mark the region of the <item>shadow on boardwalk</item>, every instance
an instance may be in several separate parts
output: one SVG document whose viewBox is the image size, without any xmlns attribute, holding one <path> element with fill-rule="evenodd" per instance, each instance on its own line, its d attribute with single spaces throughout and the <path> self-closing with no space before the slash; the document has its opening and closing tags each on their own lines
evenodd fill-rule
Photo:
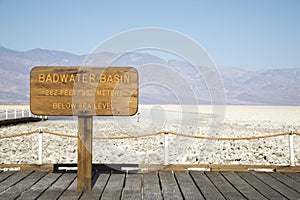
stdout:
<svg viewBox="0 0 300 200">
<path fill-rule="evenodd" d="M 176 172 L 168 171 L 153 171 L 146 173 L 125 173 L 98 171 L 94 171 L 93 178 L 93 187 L 91 192 L 83 192 L 77 191 L 77 176 L 76 171 L 60 171 L 56 172 L 28 171 L 11 172 L 0 172 L 0 199 L 73 199 L 165 199 L 300 199 L 300 173 L 269 173 L 247 172 L 215 172 L 181 171 Z"/>
</svg>

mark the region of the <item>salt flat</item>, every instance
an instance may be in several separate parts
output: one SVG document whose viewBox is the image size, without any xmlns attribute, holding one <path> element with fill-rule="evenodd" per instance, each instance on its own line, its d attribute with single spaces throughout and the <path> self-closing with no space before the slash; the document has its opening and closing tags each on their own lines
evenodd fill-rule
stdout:
<svg viewBox="0 0 300 200">
<path fill-rule="evenodd" d="M 287 132 L 291 129 L 296 132 L 300 132 L 300 107 L 270 106 L 203 106 L 153 105 L 140 105 L 139 114 L 131 117 L 94 117 L 93 134 L 93 163 L 132 163 L 163 164 L 165 160 L 165 135 L 163 134 L 148 137 L 112 140 L 96 138 L 107 136 L 119 136 L 148 134 L 162 131 L 182 133 L 192 136 L 201 135 L 211 137 L 240 137 L 266 135 Z M 263 139 L 233 141 L 223 141 L 189 138 L 173 135 L 168 135 L 168 163 L 173 164 L 205 163 L 210 164 L 270 164 L 285 165 L 289 164 L 288 135 Z M 0 140 L 0 163 L 38 163 L 38 133 L 32 135 Z M 77 139 L 44 134 L 43 139 L 43 151 L 44 163 L 77 163 Z M 32 131 L 41 128 L 45 130 L 73 135 L 77 135 L 77 122 L 76 117 L 63 118 L 57 117 L 52 117 L 47 121 L 0 128 L 0 136 Z M 300 165 L 300 135 L 294 135 L 294 148 L 296 164 Z"/>
</svg>

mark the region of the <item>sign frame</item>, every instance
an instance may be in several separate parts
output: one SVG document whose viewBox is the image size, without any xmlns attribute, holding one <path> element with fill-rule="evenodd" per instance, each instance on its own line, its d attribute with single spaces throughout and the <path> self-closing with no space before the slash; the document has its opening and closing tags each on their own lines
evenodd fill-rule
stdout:
<svg viewBox="0 0 300 200">
<path fill-rule="evenodd" d="M 30 108 L 32 113 L 36 115 L 59 116 L 130 116 L 135 115 L 138 109 L 138 71 L 132 67 L 92 67 L 70 66 L 39 66 L 32 68 L 30 75 Z"/>
<path fill-rule="evenodd" d="M 138 110 L 138 71 L 132 67 L 90 67 L 68 66 L 64 67 L 60 66 L 47 66 L 43 67 L 39 66 L 32 69 L 30 73 L 30 108 L 32 113 L 37 115 L 58 116 L 78 116 L 78 146 L 77 185 L 77 190 L 82 191 L 92 191 L 92 146 L 93 124 L 93 116 L 131 116 L 136 114 Z M 63 103 L 70 105 L 76 105 L 70 109 L 63 109 Z M 50 102 L 58 98 L 62 105 L 52 103 Z M 80 91 L 82 95 L 76 96 L 76 91 Z M 51 83 L 55 85 L 56 89 L 50 87 Z M 93 91 L 88 94 L 88 90 Z M 101 88 L 98 90 L 99 84 Z"/>
</svg>

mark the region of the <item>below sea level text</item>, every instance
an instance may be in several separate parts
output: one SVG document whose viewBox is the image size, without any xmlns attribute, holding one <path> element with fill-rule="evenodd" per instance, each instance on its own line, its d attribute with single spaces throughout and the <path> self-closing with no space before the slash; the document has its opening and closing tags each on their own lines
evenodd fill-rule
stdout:
<svg viewBox="0 0 300 200">
<path fill-rule="evenodd" d="M 73 103 L 66 103 L 56 102 L 52 104 L 52 109 L 57 110 L 63 110 L 76 109 L 93 110 L 111 110 L 111 104 L 110 102 L 94 103 L 77 103 L 79 104 Z"/>
</svg>

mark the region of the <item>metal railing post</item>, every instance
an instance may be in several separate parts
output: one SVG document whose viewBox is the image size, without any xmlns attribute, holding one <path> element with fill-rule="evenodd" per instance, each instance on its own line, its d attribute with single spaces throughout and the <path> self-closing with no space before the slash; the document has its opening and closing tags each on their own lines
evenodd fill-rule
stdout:
<svg viewBox="0 0 300 200">
<path fill-rule="evenodd" d="M 17 116 L 17 109 L 15 107 L 14 112 L 14 117 L 16 120 Z"/>
<path fill-rule="evenodd" d="M 168 140 L 168 135 L 169 137 L 168 132 L 165 132 L 164 137 L 164 165 L 168 165 L 169 164 L 168 159 L 169 161 L 169 152 L 168 145 L 169 147 Z"/>
<path fill-rule="evenodd" d="M 38 164 L 41 165 L 43 164 L 43 133 L 42 128 L 39 128 L 38 143 L 39 143 L 38 152 Z"/>
<path fill-rule="evenodd" d="M 288 134 L 289 140 L 289 154 L 290 166 L 295 166 L 294 153 L 293 138 L 293 131 L 291 128 L 289 131 L 289 136 Z"/>
</svg>

